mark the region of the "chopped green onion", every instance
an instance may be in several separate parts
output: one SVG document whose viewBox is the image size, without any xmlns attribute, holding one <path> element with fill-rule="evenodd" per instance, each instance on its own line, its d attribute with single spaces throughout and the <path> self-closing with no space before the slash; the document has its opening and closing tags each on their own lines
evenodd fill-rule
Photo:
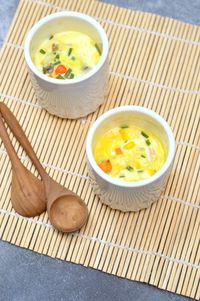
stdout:
<svg viewBox="0 0 200 301">
<path fill-rule="evenodd" d="M 52 35 L 50 35 L 49 40 L 50 40 L 55 36 Z"/>
<path fill-rule="evenodd" d="M 129 128 L 129 126 L 127 125 L 122 125 L 121 127 L 122 129 L 127 128 Z"/>
<path fill-rule="evenodd" d="M 141 131 L 141 135 L 145 137 L 145 138 L 149 138 L 149 137 L 145 132 Z"/>
<path fill-rule="evenodd" d="M 101 54 L 101 50 L 98 44 L 96 42 L 95 47 L 97 50 L 100 56 Z"/>
<path fill-rule="evenodd" d="M 118 176 L 121 178 L 122 178 L 126 177 L 123 175 Z"/>
<path fill-rule="evenodd" d="M 144 171 L 142 170 L 137 170 L 137 172 L 141 173 L 142 172 Z"/>
<path fill-rule="evenodd" d="M 74 78 L 74 74 L 72 72 L 70 75 L 70 79 L 73 79 Z"/>
<path fill-rule="evenodd" d="M 65 78 L 69 78 L 70 74 L 72 71 L 72 69 L 70 67 L 64 75 Z"/>
<path fill-rule="evenodd" d="M 147 139 L 146 142 L 147 145 L 149 146 L 151 143 L 149 139 Z"/>
<path fill-rule="evenodd" d="M 43 54 L 47 53 L 46 52 L 45 50 L 41 49 L 40 48 L 40 53 Z"/>
<path fill-rule="evenodd" d="M 61 63 L 61 61 L 58 61 L 53 64 L 56 65 L 57 65 Z"/>
<path fill-rule="evenodd" d="M 73 48 L 69 48 L 68 52 L 68 56 L 70 56 L 72 52 Z"/>
<path fill-rule="evenodd" d="M 59 59 L 60 57 L 60 55 L 58 54 L 56 54 L 55 59 Z"/>
<path fill-rule="evenodd" d="M 62 75 L 58 74 L 60 75 L 56 76 L 57 79 L 65 79 Z"/>
<path fill-rule="evenodd" d="M 129 171 L 133 171 L 134 170 L 133 167 L 129 166 L 128 166 L 125 168 Z"/>
<path fill-rule="evenodd" d="M 142 158 L 146 158 L 146 156 L 145 155 L 141 155 Z"/>
<path fill-rule="evenodd" d="M 76 58 L 74 56 L 70 59 L 74 61 Z"/>
</svg>

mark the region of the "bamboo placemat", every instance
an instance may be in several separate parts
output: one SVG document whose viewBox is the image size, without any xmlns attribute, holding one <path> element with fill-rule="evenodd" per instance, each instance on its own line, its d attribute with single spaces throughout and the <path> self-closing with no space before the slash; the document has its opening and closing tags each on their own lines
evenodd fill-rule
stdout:
<svg viewBox="0 0 200 301">
<path fill-rule="evenodd" d="M 200 133 L 199 121 L 200 103 L 199 79 L 200 69 L 200 28 L 174 20 L 147 13 L 133 11 L 91 0 L 40 0 L 21 0 L 10 29 L 1 51 L 0 60 L 0 97 L 13 111 L 26 133 L 43 165 L 54 179 L 78 193 L 86 202 L 91 213 L 87 225 L 78 233 L 68 235 L 57 232 L 50 226 L 46 213 L 37 218 L 24 218 L 15 213 L 10 202 L 11 174 L 11 165 L 3 144 L 0 144 L 0 238 L 13 244 L 30 249 L 43 254 L 91 267 L 129 279 L 145 282 L 176 293 L 198 299 L 200 294 L 199 281 L 199 219 L 200 149 L 199 139 Z M 176 154 L 172 172 L 163 196 L 148 209 L 135 213 L 122 213 L 111 209 L 100 202 L 93 194 L 88 177 L 85 159 L 85 137 L 92 122 L 105 111 L 114 107 L 127 104 L 141 105 L 154 110 L 166 119 L 172 126 L 177 142 Z M 104 104 L 94 113 L 85 118 L 73 121 L 60 119 L 49 114 L 38 105 L 26 68 L 23 53 L 23 44 L 25 35 L 35 22 L 46 15 L 63 9 L 80 11 L 94 16 L 104 27 L 108 35 L 110 43 L 110 82 L 108 96 Z M 37 175 L 30 161 L 14 138 L 13 143 L 24 164 Z"/>
</svg>

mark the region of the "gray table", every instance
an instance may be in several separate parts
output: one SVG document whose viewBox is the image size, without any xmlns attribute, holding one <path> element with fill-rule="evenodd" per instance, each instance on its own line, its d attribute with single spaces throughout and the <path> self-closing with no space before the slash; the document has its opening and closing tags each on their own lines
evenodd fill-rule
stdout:
<svg viewBox="0 0 200 301">
<path fill-rule="evenodd" d="M 19 301 L 28 301 L 37 300 L 44 301 L 48 300 L 57 301 L 65 300 L 69 301 L 76 300 L 85 301 L 83 300 L 100 301 L 125 300 L 166 301 L 170 300 L 179 301 L 191 300 L 188 298 L 182 297 L 153 287 L 148 285 L 120 278 L 92 269 L 50 258 L 49 257 L 37 254 L 31 251 L 16 247 L 4 242 L 0 241 L 0 301 L 16 300 Z M 175 18 L 194 24 L 200 25 L 200 0 L 130 0 L 126 1 L 120 0 L 107 0 L 103 2 L 115 3 L 125 7 L 154 13 Z M 8 1 L 0 0 L 0 46 L 2 43 L 16 9 L 19 0 L 10 0 Z"/>
</svg>

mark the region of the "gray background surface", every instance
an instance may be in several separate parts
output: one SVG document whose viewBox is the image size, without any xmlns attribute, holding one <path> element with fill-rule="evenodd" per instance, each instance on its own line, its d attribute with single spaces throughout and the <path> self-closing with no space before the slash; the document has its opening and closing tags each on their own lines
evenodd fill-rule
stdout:
<svg viewBox="0 0 200 301">
<path fill-rule="evenodd" d="M 14 246 L 0 240 L 0 301 L 8 301 L 12 300 L 23 301 L 35 300 L 46 301 L 60 301 L 64 300 L 71 301 L 84 301 L 89 300 L 102 301 L 106 300 L 125 301 L 137 300 L 138 301 L 185 301 L 191 299 L 167 292 L 148 285 L 120 278 L 92 269 L 54 259 Z M 126 1 L 120 0 L 106 0 L 106 2 L 117 4 L 128 8 L 151 12 L 181 20 L 190 23 L 200 25 L 200 0 L 130 0 Z M 19 0 L 10 0 L 8 1 L 0 0 L 0 46 L 1 46 L 18 4 Z"/>
</svg>

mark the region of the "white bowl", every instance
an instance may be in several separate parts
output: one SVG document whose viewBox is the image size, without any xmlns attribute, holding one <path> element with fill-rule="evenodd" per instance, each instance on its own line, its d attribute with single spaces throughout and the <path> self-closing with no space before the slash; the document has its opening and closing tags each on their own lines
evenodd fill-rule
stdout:
<svg viewBox="0 0 200 301">
<path fill-rule="evenodd" d="M 108 40 L 105 32 L 101 25 L 93 18 L 84 14 L 71 11 L 65 11 L 46 16 L 33 26 L 27 35 L 25 42 L 24 51 L 26 63 L 27 63 L 33 86 L 40 104 L 51 113 L 64 118 L 77 118 L 85 116 L 94 111 L 102 104 L 107 91 L 108 75 Z M 36 50 L 42 42 L 45 39 L 53 33 L 67 30 L 75 30 L 87 34 L 98 43 L 102 44 L 102 54 L 98 63 L 98 64 L 84 75 L 70 80 L 61 80 L 49 77 L 43 74 L 37 69 L 32 60 L 31 56 Z"/>
<path fill-rule="evenodd" d="M 141 209 L 149 207 L 154 201 L 158 200 L 166 185 L 175 152 L 175 140 L 171 129 L 167 122 L 160 116 L 156 113 L 146 108 L 138 106 L 122 106 L 106 112 L 95 121 L 88 133 L 86 143 L 86 152 L 90 178 L 95 192 L 100 198 L 102 202 L 115 209 L 118 209 L 124 211 L 137 211 Z M 96 162 L 93 155 L 93 150 L 99 137 L 108 130 L 121 124 L 128 124 L 135 124 L 142 128 L 150 130 L 161 139 L 167 151 L 167 157 L 165 162 L 161 169 L 150 178 L 136 182 L 123 182 L 110 176 L 103 172 Z"/>
</svg>

